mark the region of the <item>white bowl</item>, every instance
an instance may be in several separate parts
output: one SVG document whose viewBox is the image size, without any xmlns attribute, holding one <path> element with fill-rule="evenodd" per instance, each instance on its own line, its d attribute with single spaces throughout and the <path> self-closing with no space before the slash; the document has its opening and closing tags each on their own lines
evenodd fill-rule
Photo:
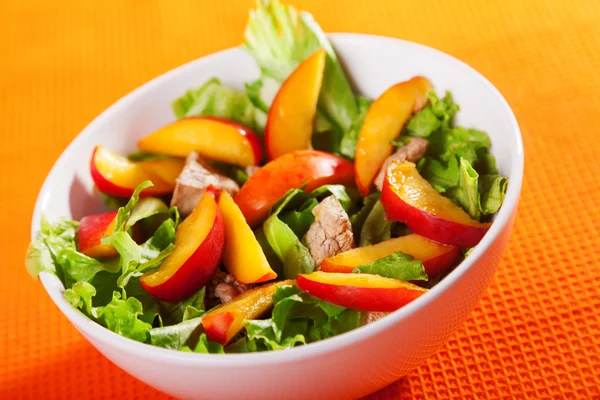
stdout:
<svg viewBox="0 0 600 400">
<path fill-rule="evenodd" d="M 122 369 L 156 389 L 180 398 L 230 399 L 235 398 L 287 399 L 302 398 L 353 398 L 365 395 L 389 384 L 421 364 L 444 344 L 468 316 L 488 286 L 509 238 L 517 206 L 523 175 L 523 148 L 517 121 L 505 100 L 489 81 L 469 66 L 446 54 L 424 46 L 395 39 L 355 34 L 334 34 L 330 37 L 357 91 L 373 99 L 391 85 L 416 75 L 424 75 L 430 79 L 439 93 L 450 89 L 461 108 L 457 123 L 484 130 L 490 135 L 500 171 L 510 179 L 505 201 L 490 230 L 470 256 L 442 281 L 426 294 L 384 319 L 340 336 L 305 346 L 284 351 L 248 354 L 206 355 L 179 352 L 146 345 L 120 336 L 91 321 L 63 299 L 63 285 L 56 277 L 43 272 L 41 280 L 50 297 L 73 324 L 100 352 Z M 62 216 L 76 219 L 102 209 L 101 199 L 93 193 L 88 164 L 93 147 L 99 143 L 121 153 L 133 150 L 138 139 L 174 119 L 170 106 L 172 101 L 189 89 L 198 87 L 214 75 L 230 86 L 242 89 L 243 83 L 255 79 L 259 72 L 252 58 L 240 48 L 233 48 L 196 60 L 160 76 L 124 97 L 95 119 L 67 148 L 53 167 L 39 194 L 32 222 L 32 237 L 37 234 L 42 213 L 52 221 Z"/>
</svg>

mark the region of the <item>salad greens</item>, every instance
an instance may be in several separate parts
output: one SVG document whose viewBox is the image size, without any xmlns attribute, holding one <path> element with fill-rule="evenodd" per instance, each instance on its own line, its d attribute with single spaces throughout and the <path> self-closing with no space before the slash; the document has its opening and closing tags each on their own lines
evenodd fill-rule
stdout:
<svg viewBox="0 0 600 400">
<path fill-rule="evenodd" d="M 196 116 L 211 116 L 230 119 L 246 126 L 254 130 L 254 132 L 261 134 L 264 130 L 266 122 L 266 115 L 264 111 L 254 105 L 247 93 L 235 90 L 222 85 L 216 77 L 208 81 L 202 86 L 195 90 L 190 90 L 172 104 L 173 111 L 177 118 Z"/>
<path fill-rule="evenodd" d="M 35 278 L 41 273 L 53 274 L 65 285 L 64 297 L 74 307 L 95 322 L 122 336 L 168 349 L 199 353 L 251 352 L 286 349 L 339 335 L 365 324 L 369 313 L 326 302 L 301 289 L 305 276 L 293 281 L 299 274 L 309 274 L 320 268 L 310 254 L 314 249 L 305 234 L 315 222 L 314 207 L 331 195 L 339 202 L 351 224 L 354 241 L 348 248 L 376 245 L 389 239 L 411 234 L 406 224 L 388 220 L 379 192 L 373 191 L 362 198 L 354 184 L 326 184 L 307 193 L 306 188 L 315 184 L 315 180 L 289 185 L 275 195 L 287 192 L 276 202 L 270 198 L 268 215 L 261 225 L 252 227 L 255 238 L 278 280 L 285 278 L 291 281 L 261 288 L 264 278 L 273 279 L 273 274 L 260 275 L 250 283 L 237 281 L 232 267 L 228 275 L 216 259 L 211 266 L 211 280 L 199 288 L 195 286 L 185 294 L 195 291 L 191 296 L 173 302 L 163 301 L 152 296 L 143 275 L 160 267 L 173 253 L 183 240 L 178 207 L 167 207 L 168 197 L 143 197 L 153 185 L 150 181 L 140 182 L 128 200 L 102 193 L 106 206 L 117 211 L 109 216 L 111 230 L 103 226 L 97 242 L 115 251 L 93 259 L 81 244 L 78 230 L 86 224 L 62 219 L 52 222 L 42 217 L 40 231 L 27 250 L 26 265 L 28 273 Z M 255 81 L 246 83 L 243 91 L 224 86 L 217 77 L 206 81 L 200 88 L 189 90 L 171 104 L 175 117 L 210 116 L 232 120 L 251 129 L 262 137 L 270 106 L 281 85 L 300 63 L 317 50 L 324 49 L 326 53 L 323 81 L 313 124 L 312 148 L 340 155 L 336 158 L 351 167 L 349 160 L 354 160 L 360 131 L 373 100 L 355 95 L 332 45 L 310 14 L 274 0 L 257 0 L 257 8 L 250 13 L 243 46 L 258 64 L 261 74 Z M 426 105 L 409 119 L 399 136 L 390 143 L 396 147 L 404 146 L 413 137 L 424 138 L 429 144 L 427 152 L 417 163 L 418 172 L 439 192 L 460 206 L 475 220 L 486 221 L 501 208 L 509 180 L 499 174 L 494 156 L 490 153 L 491 141 L 484 131 L 455 125 L 455 118 L 459 108 L 448 91 L 441 98 L 431 89 Z M 366 280 L 355 274 L 370 274 L 392 279 L 415 282 L 424 287 L 432 287 L 444 275 L 428 276 L 424 263 L 400 251 L 389 252 L 367 264 L 349 267 L 342 279 Z M 257 285 L 256 291 L 240 297 L 243 301 L 260 297 L 265 304 L 233 303 L 243 315 L 244 329 L 233 332 L 219 343 L 211 341 L 211 331 L 202 327 L 224 301 L 227 312 L 230 300 Z M 242 187 L 254 171 L 237 165 L 207 160 L 215 168 L 216 181 L 226 175 Z M 160 159 L 168 156 L 140 151 L 129 155 L 127 159 L 142 169 L 145 161 Z M 232 239 L 224 234 L 217 245 L 223 253 Z M 217 294 L 223 285 L 232 291 L 228 299 Z M 343 233 L 350 237 L 346 219 Z M 466 258 L 473 249 L 462 248 Z M 316 242 L 323 246 L 331 237 Z M 265 144 L 257 137 L 258 147 Z M 257 320 L 258 310 L 265 313 Z"/>
<path fill-rule="evenodd" d="M 353 273 L 362 273 L 373 274 L 405 281 L 423 280 L 427 282 L 428 278 L 421 260 L 415 260 L 413 256 L 398 251 L 393 253 L 386 257 L 377 260 L 370 264 L 362 265 L 354 268 Z"/>
<path fill-rule="evenodd" d="M 429 103 L 408 121 L 403 131 L 405 135 L 426 138 L 430 144 L 426 155 L 418 163 L 419 173 L 428 180 L 437 191 L 444 194 L 467 211 L 473 219 L 479 220 L 498 211 L 507 188 L 507 178 L 498 175 L 494 156 L 490 152 L 491 142 L 487 134 L 480 130 L 454 126 L 454 119 L 459 107 L 453 100 L 449 91 L 441 100 L 433 90 L 429 92 Z"/>
<path fill-rule="evenodd" d="M 279 0 L 258 0 L 256 10 L 251 10 L 248 25 L 245 31 L 245 48 L 255 59 L 263 76 L 245 87 L 254 105 L 265 111 L 269 108 L 278 87 L 303 60 L 321 48 L 326 49 L 326 60 L 315 123 L 315 139 L 319 144 L 316 148 L 337 153 L 341 152 L 340 143 L 345 133 L 350 130 L 359 113 L 360 104 L 354 94 L 337 56 L 329 40 L 310 14 L 303 11 L 298 11 L 292 6 L 281 4 Z"/>
<path fill-rule="evenodd" d="M 261 350 L 277 350 L 291 348 L 299 344 L 305 344 L 335 336 L 361 326 L 364 322 L 366 316 L 364 312 L 337 306 L 323 301 L 309 295 L 295 286 L 280 286 L 273 296 L 274 306 L 271 319 L 249 321 L 246 326 L 247 336 L 241 338 L 232 345 L 235 352 L 245 352 Z"/>
</svg>

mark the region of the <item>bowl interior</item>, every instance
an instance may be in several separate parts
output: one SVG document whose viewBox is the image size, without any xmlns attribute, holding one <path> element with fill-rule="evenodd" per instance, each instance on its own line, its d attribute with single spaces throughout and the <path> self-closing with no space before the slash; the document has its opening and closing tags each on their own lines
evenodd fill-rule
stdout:
<svg viewBox="0 0 600 400">
<path fill-rule="evenodd" d="M 89 166 L 92 149 L 100 143 L 121 154 L 135 150 L 138 139 L 175 119 L 170 104 L 186 91 L 201 86 L 208 78 L 217 77 L 227 86 L 243 90 L 243 84 L 259 77 L 259 71 L 252 58 L 240 48 L 233 48 L 197 60 L 164 74 L 132 92 L 113 105 L 91 123 L 69 146 L 56 163 L 41 189 L 32 222 L 32 236 L 36 235 L 42 213 L 50 220 L 65 217 L 75 219 L 104 209 L 100 196 L 94 192 Z M 431 80 L 440 95 L 450 89 L 456 101 L 461 107 L 456 123 L 486 131 L 490 135 L 500 171 L 509 177 L 509 186 L 505 204 L 494 225 L 506 223 L 517 202 L 522 178 L 523 160 L 521 137 L 513 114 L 501 95 L 485 78 L 465 64 L 443 53 L 427 47 L 395 39 L 355 34 L 333 34 L 331 39 L 357 92 L 373 99 L 391 85 L 416 75 L 423 75 Z M 54 276 L 44 275 L 42 280 L 46 289 L 62 311 L 77 325 L 82 321 L 62 296 L 62 285 Z M 499 227 L 493 227 L 480 246 L 482 252 L 492 240 Z M 96 330 L 111 333 L 87 320 L 84 330 Z M 428 296 L 424 296 L 411 304 L 411 310 L 416 309 Z M 469 260 L 452 273 L 459 273 L 460 268 L 467 268 L 473 263 Z M 360 339 L 361 332 L 351 332 L 352 337 Z M 396 313 L 409 312 L 403 309 Z"/>
</svg>

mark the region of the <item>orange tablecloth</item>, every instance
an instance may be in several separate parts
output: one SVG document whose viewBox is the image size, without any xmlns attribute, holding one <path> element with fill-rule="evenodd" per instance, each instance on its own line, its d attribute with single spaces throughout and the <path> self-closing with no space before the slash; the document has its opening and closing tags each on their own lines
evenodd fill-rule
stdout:
<svg viewBox="0 0 600 400">
<path fill-rule="evenodd" d="M 600 395 L 600 250 L 597 225 L 600 221 L 600 2 L 593 0 L 428 1 L 310 0 L 292 2 L 312 12 L 325 31 L 363 32 L 404 38 L 438 48 L 463 60 L 482 72 L 499 88 L 513 108 L 522 127 L 526 156 L 526 171 L 519 213 L 512 239 L 494 282 L 469 320 L 440 352 L 407 377 L 374 395 L 372 399 L 403 398 L 593 398 Z M 190 60 L 240 43 L 251 0 L 187 1 L 1 1 L 0 9 L 0 245 L 3 257 L 0 268 L 0 398 L 150 399 L 166 397 L 117 369 L 86 342 L 57 310 L 39 283 L 27 277 L 23 261 L 33 206 L 40 185 L 59 154 L 87 123 L 124 94 L 161 73 Z"/>
</svg>

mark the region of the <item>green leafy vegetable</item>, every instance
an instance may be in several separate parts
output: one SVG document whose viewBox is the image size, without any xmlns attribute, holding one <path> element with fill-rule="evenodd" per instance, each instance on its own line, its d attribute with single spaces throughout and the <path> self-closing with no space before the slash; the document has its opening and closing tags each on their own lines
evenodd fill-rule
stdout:
<svg viewBox="0 0 600 400">
<path fill-rule="evenodd" d="M 26 267 L 29 274 L 36 280 L 40 272 L 48 272 L 57 276 L 63 281 L 63 271 L 57 268 L 57 257 L 65 250 L 76 250 L 76 235 L 79 224 L 78 222 L 62 219 L 52 224 L 42 215 L 40 231 L 35 239 L 30 244 L 27 250 L 26 261 Z"/>
<path fill-rule="evenodd" d="M 299 189 L 292 189 L 277 204 L 273 206 L 273 210 L 263 225 L 263 230 L 269 244 L 272 249 L 279 258 L 283 264 L 283 270 L 284 276 L 288 279 L 292 279 L 301 273 L 309 273 L 314 271 L 315 265 L 314 260 L 311 256 L 307 248 L 301 243 L 300 239 L 288 225 L 278 217 L 285 210 L 293 209 L 309 201 L 311 197 Z"/>
<path fill-rule="evenodd" d="M 367 218 L 380 198 L 380 193 L 373 193 L 363 198 L 363 204 L 361 209 L 350 217 L 350 221 L 352 225 L 353 229 L 353 234 L 355 238 L 360 238 L 361 231 Z"/>
<path fill-rule="evenodd" d="M 382 203 L 378 200 L 374 205 L 365 220 L 360 232 L 358 244 L 359 247 L 376 244 L 391 238 L 391 233 L 392 221 L 388 220 Z"/>
<path fill-rule="evenodd" d="M 245 83 L 246 92 L 253 105 L 261 110 L 265 113 L 268 113 L 270 107 L 280 87 L 280 83 L 274 79 L 267 76 L 264 76 L 251 83 Z"/>
<path fill-rule="evenodd" d="M 458 159 L 455 157 L 450 157 L 447 163 L 434 158 L 426 157 L 421 160 L 419 165 L 420 173 L 438 192 L 443 193 L 449 189 L 458 185 L 460 176 Z"/>
<path fill-rule="evenodd" d="M 195 90 L 190 90 L 172 104 L 173 110 L 177 118 L 196 116 L 212 116 L 230 119 L 248 127 L 257 133 L 262 134 L 266 123 L 266 115 L 264 111 L 259 108 L 255 107 L 253 103 L 246 92 L 239 91 L 223 86 L 217 78 L 213 78 L 208 81 L 201 87 Z"/>
<path fill-rule="evenodd" d="M 137 186 L 133 194 L 127 204 L 123 207 L 119 208 L 116 219 L 114 229 L 115 233 L 127 231 L 131 226 L 128 221 L 134 208 L 138 202 L 140 193 L 145 189 L 153 186 L 152 182 L 148 181 L 144 181 Z M 103 244 L 108 244 L 109 242 L 105 243 L 103 240 Z"/>
<path fill-rule="evenodd" d="M 225 354 L 223 347 L 220 343 L 216 342 L 210 341 L 205 333 L 202 333 L 199 338 L 197 343 L 193 350 L 191 348 L 187 347 L 182 348 L 183 351 L 193 352 L 197 353 L 206 354 Z"/>
<path fill-rule="evenodd" d="M 257 62 L 264 76 L 270 77 L 279 82 L 283 82 L 292 71 L 305 59 L 319 49 L 323 48 L 327 51 L 326 62 L 318 108 L 326 117 L 343 131 L 349 130 L 357 112 L 357 104 L 352 90 L 339 61 L 328 39 L 309 13 L 303 11 L 299 12 L 291 6 L 283 5 L 277 0 L 258 0 L 256 10 L 251 11 L 248 24 L 245 31 L 245 37 L 246 41 L 244 46 Z"/>
<path fill-rule="evenodd" d="M 195 318 L 204 314 L 205 310 L 205 306 L 204 302 L 205 296 L 205 287 L 202 287 L 198 292 L 186 299 L 174 302 L 159 301 L 160 311 L 161 316 L 167 325 L 175 324 Z"/>
<path fill-rule="evenodd" d="M 354 160 L 356 151 L 356 148 L 360 132 L 365 118 L 369 108 L 372 103 L 372 100 L 362 97 L 358 97 L 357 102 L 358 112 L 351 124 L 350 128 L 346 130 L 341 140 L 339 153 L 350 160 Z"/>
<path fill-rule="evenodd" d="M 185 346 L 189 346 L 191 342 L 196 342 L 201 335 L 202 328 L 201 323 L 202 317 L 197 317 L 174 325 L 151 329 L 149 332 L 150 343 L 153 345 L 170 349 L 178 350 Z"/>
<path fill-rule="evenodd" d="M 311 196 L 317 198 L 322 199 L 331 195 L 335 197 L 342 206 L 346 212 L 350 211 L 353 205 L 353 200 L 348 193 L 345 186 L 341 185 L 325 185 L 318 188 L 311 192 Z"/>
<path fill-rule="evenodd" d="M 235 351 L 254 351 L 262 349 L 275 350 L 285 349 L 334 336 L 356 328 L 364 323 L 365 313 L 333 305 L 315 298 L 303 292 L 295 286 L 280 286 L 273 297 L 274 305 L 271 318 L 264 320 L 254 320 L 248 321 L 246 326 L 247 338 L 240 343 L 236 343 Z"/>
<path fill-rule="evenodd" d="M 428 277 L 426 273 L 423 265 L 420 260 L 415 260 L 413 256 L 400 252 L 395 252 L 388 256 L 377 260 L 370 264 L 362 265 L 355 268 L 352 272 L 357 273 L 375 274 L 386 277 L 405 281 L 420 280 L 428 281 Z"/>
<path fill-rule="evenodd" d="M 453 188 L 448 191 L 448 196 L 455 202 L 468 212 L 472 219 L 481 220 L 482 216 L 495 213 L 500 207 L 503 201 L 507 185 L 507 178 L 493 175 L 480 176 L 466 159 L 460 158 L 460 178 L 458 186 Z"/>
<path fill-rule="evenodd" d="M 96 294 L 96 289 L 90 284 L 86 282 L 76 282 L 71 289 L 65 290 L 64 296 L 73 306 L 80 309 L 89 317 L 114 332 L 121 335 L 138 341 L 145 342 L 152 327 L 150 324 L 139 319 L 143 312 L 142 303 L 134 297 L 122 301 L 120 292 L 113 292 L 112 301 L 105 306 L 97 307 L 92 307 L 92 299 Z"/>
<path fill-rule="evenodd" d="M 143 151 L 139 151 L 137 152 L 131 153 L 127 155 L 128 160 L 131 161 L 135 162 L 153 160 L 160 160 L 168 158 L 168 156 L 163 154 L 150 153 Z"/>
<path fill-rule="evenodd" d="M 479 180 L 481 199 L 480 197 L 481 212 L 486 215 L 490 215 L 496 213 L 503 203 L 508 184 L 508 180 L 506 177 L 495 175 L 482 175 Z"/>
</svg>

